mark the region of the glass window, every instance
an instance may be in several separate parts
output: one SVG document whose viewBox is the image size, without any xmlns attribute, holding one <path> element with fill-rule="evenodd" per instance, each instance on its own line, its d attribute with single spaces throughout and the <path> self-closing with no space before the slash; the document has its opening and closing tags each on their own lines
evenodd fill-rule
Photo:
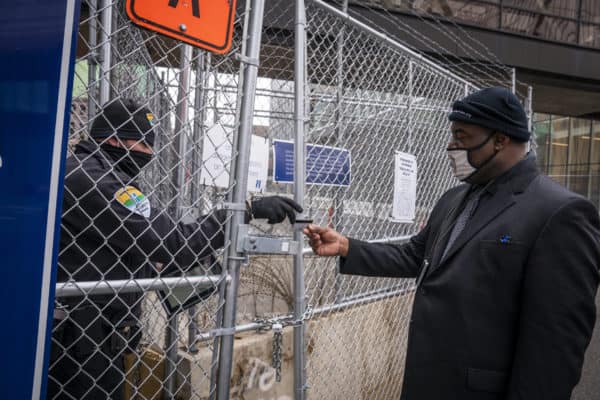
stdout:
<svg viewBox="0 0 600 400">
<path fill-rule="evenodd" d="M 598 48 L 600 47 L 600 25 L 582 24 L 581 27 L 579 43 L 583 46 L 593 47 Z"/>
<path fill-rule="evenodd" d="M 541 13 L 553 15 L 568 18 L 577 18 L 577 0 L 564 0 L 542 1 L 536 1 L 528 0 L 530 1 L 516 0 L 503 0 L 503 6 L 508 8 L 513 7 L 517 9 L 526 10 L 536 14 Z"/>
<path fill-rule="evenodd" d="M 489 1 L 483 1 L 483 2 L 469 0 L 471 1 L 453 2 L 449 2 L 448 5 L 453 12 L 449 15 L 457 20 L 489 28 L 499 28 L 499 6 L 496 4 L 489 4 Z"/>
<path fill-rule="evenodd" d="M 583 21 L 596 22 L 600 22 L 600 2 L 597 0 L 581 0 L 581 17 Z"/>
<path fill-rule="evenodd" d="M 550 147 L 550 156 L 548 174 L 551 178 L 564 185 L 566 185 L 568 149 L 569 125 L 569 118 L 567 117 L 558 116 L 552 118 L 552 131 Z"/>
<path fill-rule="evenodd" d="M 592 132 L 590 168 L 591 182 L 588 198 L 598 207 L 600 207 L 600 121 L 593 121 L 593 132 Z"/>
<path fill-rule="evenodd" d="M 577 26 L 576 22 L 567 20 L 560 18 L 551 17 L 542 15 L 508 8 L 503 12 L 502 19 L 502 29 L 540 38 L 564 42 L 577 43 Z"/>
<path fill-rule="evenodd" d="M 534 132 L 537 145 L 536 152 L 536 159 L 541 171 L 548 174 L 548 153 L 550 146 L 550 133 L 551 131 L 550 116 L 546 114 L 540 114 L 536 113 L 534 116 Z"/>
<path fill-rule="evenodd" d="M 568 178 L 568 185 L 569 189 L 584 196 L 588 197 L 589 169 L 589 156 L 591 137 L 590 138 L 591 121 L 586 119 L 571 118 L 570 121 L 571 124 L 570 141 L 568 149 L 569 153 Z"/>
</svg>

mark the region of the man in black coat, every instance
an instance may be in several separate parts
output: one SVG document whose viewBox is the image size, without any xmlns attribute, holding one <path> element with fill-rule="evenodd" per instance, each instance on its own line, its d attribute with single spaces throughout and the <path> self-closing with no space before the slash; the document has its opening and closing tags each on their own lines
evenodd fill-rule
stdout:
<svg viewBox="0 0 600 400">
<path fill-rule="evenodd" d="M 200 217 L 197 222 L 188 224 L 176 221 L 163 209 L 152 208 L 148 197 L 153 193 L 144 191 L 136 180 L 141 170 L 153 158 L 154 132 L 154 117 L 151 112 L 132 101 L 116 99 L 105 106 L 102 113 L 94 122 L 89 133 L 93 140 L 80 142 L 66 164 L 57 281 L 83 281 L 122 280 L 151 277 L 162 271 L 186 271 L 224 245 L 223 226 L 227 217 L 223 211 Z M 141 312 L 142 293 L 118 293 L 115 288 L 115 294 L 57 298 L 63 307 L 55 309 L 47 399 L 108 399 L 117 400 L 122 398 L 124 381 L 123 362 L 124 353 L 134 351 L 141 334 L 138 322 Z M 247 218 L 267 218 L 269 223 L 282 222 L 287 216 L 292 224 L 301 207 L 290 199 L 275 196 L 265 197 L 248 202 Z"/>
<path fill-rule="evenodd" d="M 357 275 L 418 278 L 409 335 L 402 399 L 411 400 L 568 400 L 579 379 L 584 357 L 595 323 L 595 296 L 599 280 L 600 224 L 597 210 L 589 201 L 569 191 L 538 172 L 534 156 L 527 153 L 528 132 L 526 115 L 516 96 L 502 88 L 487 88 L 456 101 L 450 114 L 452 137 L 447 150 L 456 176 L 465 183 L 446 192 L 434 208 L 424 229 L 405 244 L 373 244 L 347 238 L 332 230 L 311 225 L 304 231 L 316 255 L 341 257 L 341 273 Z"/>
</svg>

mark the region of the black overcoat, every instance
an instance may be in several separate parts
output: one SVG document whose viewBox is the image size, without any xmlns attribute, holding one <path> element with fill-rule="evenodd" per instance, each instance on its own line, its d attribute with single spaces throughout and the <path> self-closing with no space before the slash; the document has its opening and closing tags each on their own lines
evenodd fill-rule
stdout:
<svg viewBox="0 0 600 400">
<path fill-rule="evenodd" d="M 402 400 L 568 400 L 579 379 L 585 351 L 593 331 L 596 313 L 594 300 L 599 280 L 599 219 L 597 210 L 589 201 L 569 191 L 538 172 L 534 158 L 529 156 L 495 181 L 488 189 L 472 218 L 444 257 L 442 255 L 454 220 L 458 214 L 469 186 L 462 185 L 446 192 L 433 209 L 426 227 L 406 244 L 371 244 L 351 239 L 347 257 L 341 259 L 341 273 L 393 277 L 418 277 L 428 265 L 423 281 L 416 291 L 410 327 Z"/>
</svg>

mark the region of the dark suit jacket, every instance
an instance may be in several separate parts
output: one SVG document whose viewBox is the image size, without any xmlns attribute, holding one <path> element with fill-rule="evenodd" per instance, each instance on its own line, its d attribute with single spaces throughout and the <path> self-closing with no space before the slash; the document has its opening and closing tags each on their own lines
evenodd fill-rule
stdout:
<svg viewBox="0 0 600 400">
<path fill-rule="evenodd" d="M 445 258 L 441 259 L 453 221 L 459 211 L 468 186 L 464 184 L 445 193 L 435 207 L 425 228 L 405 245 L 371 244 L 351 239 L 348 256 L 341 259 L 341 273 L 367 276 L 417 277 L 427 262 L 430 267 L 415 295 L 409 338 L 402 400 L 568 400 L 579 379 L 585 350 L 589 342 L 595 321 L 595 296 L 599 280 L 599 219 L 597 210 L 591 203 L 538 173 L 534 157 L 530 156 L 497 179 L 463 231 L 449 250 Z"/>
</svg>

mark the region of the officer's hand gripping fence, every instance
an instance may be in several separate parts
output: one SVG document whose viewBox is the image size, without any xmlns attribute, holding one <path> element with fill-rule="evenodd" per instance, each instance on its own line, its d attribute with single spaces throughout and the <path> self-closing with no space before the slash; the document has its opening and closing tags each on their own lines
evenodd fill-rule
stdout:
<svg viewBox="0 0 600 400">
<path fill-rule="evenodd" d="M 339 276 L 336 258 L 317 258 L 304 248 L 306 292 L 294 293 L 294 264 L 290 255 L 251 254 L 245 249 L 236 301 L 224 316 L 232 236 L 226 231 L 223 247 L 214 237 L 224 230 L 234 211 L 217 211 L 230 201 L 238 177 L 234 173 L 242 97 L 254 96 L 253 142 L 268 142 L 269 179 L 259 186 L 263 194 L 293 196 L 293 185 L 273 181 L 273 141 L 294 141 L 296 126 L 294 78 L 296 61 L 304 65 L 306 117 L 304 141 L 331 155 L 306 170 L 307 177 L 349 155 L 350 169 L 326 182 L 304 184 L 304 214 L 317 224 L 332 227 L 355 239 L 398 243 L 421 229 L 439 196 L 454 183 L 444 152 L 448 126 L 446 115 L 451 103 L 476 87 L 382 34 L 321 1 L 306 1 L 306 61 L 295 59 L 295 2 L 269 1 L 265 9 L 259 60 L 245 59 L 250 17 L 249 5 L 238 4 L 232 51 L 220 57 L 139 29 L 126 20 L 122 2 L 85 0 L 82 9 L 70 134 L 71 168 L 67 170 L 60 253 L 49 383 L 56 398 L 108 397 L 114 399 L 210 399 L 215 398 L 220 359 L 230 359 L 230 398 L 390 399 L 399 398 L 414 280 Z M 154 160 L 135 181 L 115 172 L 98 148 L 82 153 L 76 143 L 90 141 L 89 128 L 109 100 L 133 98 L 152 113 L 157 134 Z M 410 224 L 390 221 L 394 182 L 394 152 L 409 152 L 417 157 L 418 175 L 415 219 Z M 150 217 L 137 214 L 118 201 L 117 191 L 131 185 L 150 201 Z M 293 229 L 286 223 L 271 226 L 256 220 L 246 234 L 269 239 L 293 237 Z M 247 92 L 241 80 L 243 67 L 259 61 L 256 92 Z M 294 364 L 292 330 L 304 327 L 305 361 Z M 236 332 L 235 347 L 219 352 L 219 343 Z M 223 319 L 234 318 L 235 326 L 223 329 Z M 299 310 L 294 308 L 300 295 L 307 303 Z"/>
</svg>

